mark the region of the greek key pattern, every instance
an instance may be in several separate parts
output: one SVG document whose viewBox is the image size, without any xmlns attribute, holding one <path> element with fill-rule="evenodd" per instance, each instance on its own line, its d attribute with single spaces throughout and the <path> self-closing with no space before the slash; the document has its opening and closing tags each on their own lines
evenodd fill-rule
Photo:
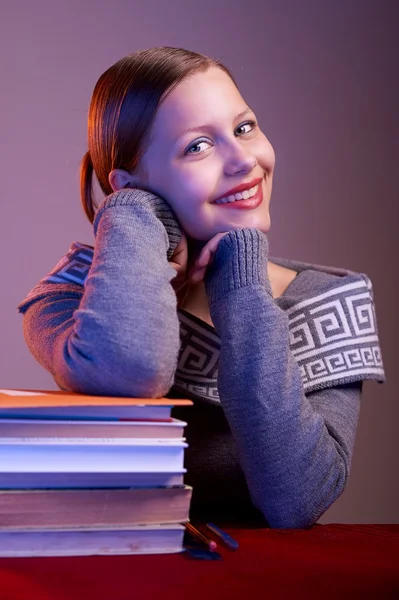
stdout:
<svg viewBox="0 0 399 600">
<path fill-rule="evenodd" d="M 379 343 L 371 280 L 363 276 L 356 281 L 336 287 L 327 292 L 298 303 L 286 311 L 289 319 L 290 348 L 299 366 L 305 391 L 322 388 L 333 384 L 364 379 L 376 379 L 383 382 L 385 377 Z"/>
<path fill-rule="evenodd" d="M 214 401 L 219 401 L 219 396 L 217 388 L 218 365 L 220 352 L 220 337 L 200 324 L 192 317 L 188 316 L 178 309 L 178 315 L 180 323 L 180 348 L 174 385 L 181 391 L 183 390 L 197 397 L 204 398 Z"/>
<path fill-rule="evenodd" d="M 289 338 L 290 348 L 299 368 L 305 393 L 324 388 L 365 379 L 375 379 L 381 382 L 386 381 L 379 343 L 371 281 L 367 277 L 363 276 L 352 283 L 341 285 L 329 291 L 298 303 L 286 310 L 289 320 Z M 179 388 L 214 401 L 219 399 L 217 388 L 217 368 L 220 350 L 220 338 L 192 318 L 188 318 L 180 312 L 179 317 L 181 324 L 181 340 L 182 344 L 175 381 Z"/>
<path fill-rule="evenodd" d="M 45 278 L 41 280 L 40 284 L 47 283 L 73 283 L 79 285 L 83 285 L 87 277 L 93 259 L 94 249 L 91 247 L 74 241 L 67 255 L 62 258 Z"/>
</svg>

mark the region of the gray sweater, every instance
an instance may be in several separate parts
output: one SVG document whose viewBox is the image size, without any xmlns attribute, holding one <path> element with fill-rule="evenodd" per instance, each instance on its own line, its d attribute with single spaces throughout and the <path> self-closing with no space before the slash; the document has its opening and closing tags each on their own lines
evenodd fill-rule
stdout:
<svg viewBox="0 0 399 600">
<path fill-rule="evenodd" d="M 85 393 L 150 397 L 186 397 L 194 399 L 194 406 L 174 409 L 172 415 L 187 421 L 186 482 L 194 487 L 190 518 L 236 521 L 253 521 L 274 527 L 310 527 L 344 491 L 348 480 L 358 419 L 362 383 L 365 378 L 385 382 L 371 283 L 366 274 L 272 257 L 272 261 L 300 272 L 281 297 L 273 299 L 267 272 L 268 237 L 257 229 L 239 229 L 229 232 L 222 240 L 204 279 L 214 328 L 177 307 L 176 295 L 170 283 L 176 272 L 168 261 L 180 238 L 179 223 L 164 200 L 142 190 L 122 190 L 104 199 L 94 221 L 95 247 L 74 243 L 68 255 L 34 288 L 18 308 L 24 315 L 24 335 L 29 348 L 41 365 L 50 372 L 61 389 Z"/>
</svg>

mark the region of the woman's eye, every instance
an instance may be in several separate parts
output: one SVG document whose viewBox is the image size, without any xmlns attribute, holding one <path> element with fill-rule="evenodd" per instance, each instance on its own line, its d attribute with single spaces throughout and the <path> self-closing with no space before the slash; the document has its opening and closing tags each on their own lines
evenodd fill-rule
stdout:
<svg viewBox="0 0 399 600">
<path fill-rule="evenodd" d="M 200 139 L 189 147 L 185 152 L 185 154 L 199 154 L 203 152 L 204 150 L 200 151 L 196 151 L 195 149 L 200 147 L 201 144 L 210 144 L 210 142 L 204 139 Z M 249 121 L 237 127 L 236 132 L 240 129 L 244 128 L 249 127 L 250 129 L 246 131 L 243 131 L 240 135 L 251 133 L 256 126 L 257 125 L 256 121 Z"/>
<path fill-rule="evenodd" d="M 238 127 L 237 127 L 236 131 L 241 128 L 248 127 L 250 127 L 251 128 L 247 131 L 242 132 L 244 133 L 249 133 L 255 128 L 256 124 L 256 122 L 254 121 L 249 121 L 245 123 L 244 123 Z"/>
<path fill-rule="evenodd" d="M 194 154 L 198 154 L 201 152 L 191 151 L 196 148 L 197 148 L 202 144 L 208 144 L 210 143 L 205 140 L 200 140 L 198 141 L 187 149 L 186 154 L 190 154 L 189 153 Z"/>
</svg>

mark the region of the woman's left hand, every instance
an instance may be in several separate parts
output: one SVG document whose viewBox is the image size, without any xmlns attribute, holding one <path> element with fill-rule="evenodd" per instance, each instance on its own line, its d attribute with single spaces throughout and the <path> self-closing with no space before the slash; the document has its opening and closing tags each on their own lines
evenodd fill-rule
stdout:
<svg viewBox="0 0 399 600">
<path fill-rule="evenodd" d="M 222 232 L 217 234 L 210 239 L 202 249 L 195 263 L 188 276 L 189 282 L 192 284 L 196 284 L 202 281 L 205 275 L 207 268 L 211 263 L 218 247 L 220 241 L 228 232 Z"/>
</svg>

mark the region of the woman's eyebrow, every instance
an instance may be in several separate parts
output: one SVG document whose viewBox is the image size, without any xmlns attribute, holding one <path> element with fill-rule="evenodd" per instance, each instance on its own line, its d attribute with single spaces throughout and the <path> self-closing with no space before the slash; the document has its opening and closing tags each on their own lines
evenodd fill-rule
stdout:
<svg viewBox="0 0 399 600">
<path fill-rule="evenodd" d="M 175 138 L 175 142 L 181 138 L 181 137 L 187 133 L 191 132 L 198 131 L 205 129 L 212 129 L 213 126 L 209 124 L 204 124 L 204 125 L 188 128 L 184 130 Z M 245 116 L 249 113 L 253 112 L 251 108 L 249 107 L 237 115 L 236 114 L 235 121 L 239 120 Z"/>
</svg>

